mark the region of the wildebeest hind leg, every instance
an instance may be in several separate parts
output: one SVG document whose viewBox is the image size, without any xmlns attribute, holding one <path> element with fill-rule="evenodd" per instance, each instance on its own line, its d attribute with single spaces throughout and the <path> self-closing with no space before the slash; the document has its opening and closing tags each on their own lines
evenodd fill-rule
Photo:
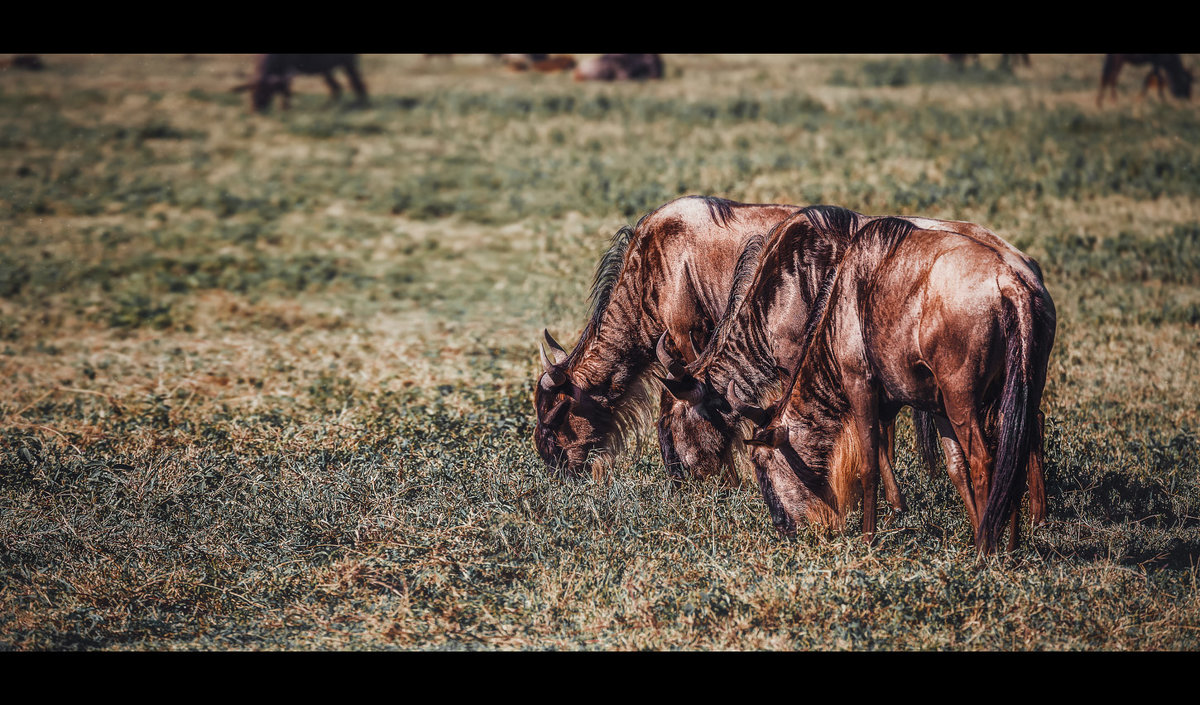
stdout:
<svg viewBox="0 0 1200 705">
<path fill-rule="evenodd" d="M 935 415 L 934 419 L 945 453 L 947 474 L 963 500 L 973 532 L 978 527 L 979 519 L 969 481 L 969 472 L 964 452 L 950 423 L 945 417 Z"/>
<path fill-rule="evenodd" d="M 1027 479 L 1030 498 L 1030 504 L 1031 526 L 1037 526 L 1045 523 L 1046 507 L 1046 501 L 1044 477 L 1044 430 L 1045 416 L 1040 410 L 1037 415 L 1037 423 L 1032 430 L 1029 457 L 1027 467 Z"/>
<path fill-rule="evenodd" d="M 330 103 L 335 103 L 339 101 L 342 93 L 341 86 L 333 75 L 332 71 L 327 71 L 323 73 L 323 77 L 330 91 Z"/>
<path fill-rule="evenodd" d="M 366 86 L 356 66 L 351 63 L 344 67 L 350 87 L 354 92 L 356 96 L 356 102 L 361 106 L 366 106 L 369 101 Z"/>
</svg>

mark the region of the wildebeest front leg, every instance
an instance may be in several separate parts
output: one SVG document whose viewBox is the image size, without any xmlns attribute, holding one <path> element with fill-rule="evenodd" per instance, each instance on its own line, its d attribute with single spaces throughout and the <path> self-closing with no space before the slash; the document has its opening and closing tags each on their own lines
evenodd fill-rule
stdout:
<svg viewBox="0 0 1200 705">
<path fill-rule="evenodd" d="M 356 95 L 356 101 L 358 105 L 363 106 L 368 105 L 368 96 L 366 87 L 357 67 L 354 63 L 350 63 L 345 66 L 346 75 L 352 89 Z"/>
<path fill-rule="evenodd" d="M 324 72 L 322 75 L 330 91 L 330 97 L 329 104 L 337 103 L 340 99 L 342 92 L 341 86 L 340 85 L 334 76 L 332 70 Z"/>
<path fill-rule="evenodd" d="M 286 110 L 290 109 L 291 102 L 290 80 L 284 78 L 279 84 L 277 90 L 281 95 L 281 100 L 282 108 Z"/>
<path fill-rule="evenodd" d="M 880 475 L 888 501 L 895 513 L 902 513 L 906 511 L 906 503 L 895 479 L 893 471 L 895 424 L 894 420 L 884 426 L 882 441 L 879 452 L 879 459 Z"/>
<path fill-rule="evenodd" d="M 872 541 L 876 530 L 877 508 L 877 490 L 880 467 L 880 427 L 877 396 L 866 381 L 860 380 L 850 383 L 847 390 L 853 414 L 853 421 L 859 442 L 863 464 L 861 475 L 863 514 L 863 528 L 864 538 L 868 543 Z"/>
</svg>

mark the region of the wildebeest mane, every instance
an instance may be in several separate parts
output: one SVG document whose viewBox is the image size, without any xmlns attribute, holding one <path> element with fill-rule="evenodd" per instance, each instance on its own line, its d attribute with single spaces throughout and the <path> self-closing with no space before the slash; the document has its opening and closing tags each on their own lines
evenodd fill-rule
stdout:
<svg viewBox="0 0 1200 705">
<path fill-rule="evenodd" d="M 589 296 L 591 310 L 584 330 L 578 342 L 570 354 L 572 358 L 584 349 L 583 343 L 592 338 L 598 333 L 609 304 L 612 291 L 619 278 L 629 246 L 635 234 L 635 229 L 625 225 L 614 234 L 609 247 L 602 256 L 597 266 Z"/>
<path fill-rule="evenodd" d="M 722 226 L 726 226 L 731 219 L 735 217 L 734 212 L 732 207 L 734 202 L 726 199 L 710 196 L 696 196 L 704 201 L 714 222 Z"/>
<path fill-rule="evenodd" d="M 842 267 L 840 263 L 830 269 L 821 284 L 805 324 L 798 355 L 789 380 L 784 386 L 784 394 L 790 396 L 797 380 L 804 370 L 809 356 L 817 345 L 817 339 L 823 334 L 830 309 L 830 302 L 834 297 Z M 869 222 L 854 235 L 850 248 L 870 248 L 876 250 L 876 262 L 882 260 L 902 241 L 917 228 L 913 224 L 898 218 L 886 217 Z M 839 215 L 839 222 L 844 226 L 849 223 L 843 215 Z"/>
<path fill-rule="evenodd" d="M 642 216 L 634 227 L 625 226 L 615 233 L 607 250 L 601 257 L 596 269 L 589 297 L 591 307 L 586 326 L 570 355 L 574 356 L 584 348 L 582 344 L 598 334 L 607 310 L 612 292 L 620 277 L 629 248 L 636 235 L 642 231 L 642 225 L 654 212 Z M 705 203 L 714 222 L 725 227 L 736 216 L 733 208 L 734 202 L 727 199 L 710 196 L 690 196 L 701 200 Z"/>
</svg>

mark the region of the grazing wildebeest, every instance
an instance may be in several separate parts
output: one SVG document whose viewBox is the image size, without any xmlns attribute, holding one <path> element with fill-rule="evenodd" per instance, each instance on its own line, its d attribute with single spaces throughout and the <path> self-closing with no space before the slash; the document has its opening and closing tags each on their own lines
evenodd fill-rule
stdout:
<svg viewBox="0 0 1200 705">
<path fill-rule="evenodd" d="M 311 75 L 320 74 L 324 79 L 331 93 L 331 103 L 340 99 L 342 88 L 334 76 L 334 70 L 341 68 L 345 73 L 359 105 L 366 105 L 368 101 L 367 90 L 359 72 L 359 56 L 355 54 L 262 54 L 257 57 L 254 76 L 249 82 L 235 87 L 235 91 L 250 90 L 252 107 L 256 112 L 267 112 L 276 93 L 282 94 L 283 109 L 289 109 L 291 93 L 290 86 L 292 78 L 297 74 Z"/>
<path fill-rule="evenodd" d="M 1101 107 L 1106 88 L 1110 91 L 1113 102 L 1117 101 L 1117 80 L 1123 65 L 1128 64 L 1139 66 L 1149 64 L 1151 68 L 1144 81 L 1142 91 L 1139 98 L 1144 98 L 1151 86 L 1156 86 L 1161 100 L 1165 100 L 1164 85 L 1168 83 L 1173 96 L 1182 99 L 1190 99 L 1193 76 L 1183 65 L 1180 54 L 1107 54 L 1104 60 L 1099 92 L 1097 98 L 1097 106 Z"/>
<path fill-rule="evenodd" d="M 24 70 L 39 71 L 45 69 L 45 64 L 37 54 L 20 54 L 13 56 L 10 62 L 11 67 Z"/>
<path fill-rule="evenodd" d="M 553 359 L 542 350 L 543 369 L 533 394 L 537 421 L 534 437 L 535 447 L 550 469 L 576 476 L 589 470 L 597 477 L 601 469 L 598 458 L 588 459 L 593 452 L 612 457 L 641 429 L 657 385 L 648 373 L 656 369 L 655 343 L 665 330 L 676 348 L 689 359 L 705 345 L 714 324 L 724 311 L 735 265 L 748 237 L 766 231 L 800 207 L 791 205 L 738 203 L 719 198 L 694 196 L 675 199 L 641 218 L 633 228 L 621 228 L 597 267 L 591 294 L 591 313 L 577 344 L 569 354 L 545 330 L 544 337 Z M 664 456 L 668 471 L 675 473 L 676 463 Z"/>
<path fill-rule="evenodd" d="M 779 224 L 764 243 L 753 275 L 732 285 L 741 300 L 728 308 L 703 353 L 686 367 L 659 345 L 659 356 L 671 375 L 663 381 L 675 400 L 661 418 L 684 465 L 728 464 L 737 441 L 745 441 L 775 527 L 790 533 L 800 521 L 839 529 L 853 503 L 862 497 L 864 536 L 874 537 L 876 480 L 884 466 L 884 431 L 904 405 L 932 416 L 942 440 L 948 474 L 964 500 L 980 551 L 992 552 L 1005 521 L 1011 520 L 1014 546 L 1017 539 L 1016 508 L 1028 477 L 1035 523 L 1044 512 L 1039 405 L 1054 328 L 1054 308 L 1036 263 L 984 228 L 972 224 L 913 218 L 797 218 Z M 849 222 L 858 232 L 839 256 L 810 257 L 813 240 Z M 844 242 L 835 232 L 830 243 Z"/>
<path fill-rule="evenodd" d="M 663 62 L 659 54 L 606 54 L 601 56 L 589 58 L 581 62 L 574 72 L 574 79 L 578 81 L 591 80 L 599 80 L 606 81 L 659 79 L 663 77 Z"/>
<path fill-rule="evenodd" d="M 828 208 L 801 209 L 788 205 L 748 205 L 710 197 L 687 197 L 670 202 L 642 218 L 634 229 L 622 228 L 598 267 L 592 293 L 592 312 L 576 346 L 570 354 L 545 331 L 544 338 L 553 359 L 542 350 L 543 369 L 533 394 L 537 421 L 534 446 L 551 470 L 577 476 L 590 469 L 596 477 L 602 468 L 599 458 L 588 459 L 591 453 L 612 457 L 637 431 L 650 412 L 651 395 L 658 386 L 651 374 L 669 371 L 659 366 L 654 345 L 666 331 L 668 342 L 684 360 L 694 360 L 708 340 L 715 323 L 733 300 L 730 283 L 756 261 L 743 253 L 744 245 L 796 211 L 823 218 Z M 685 470 L 666 427 L 658 423 L 659 441 L 668 474 L 678 483 Z M 904 501 L 891 475 L 891 444 L 880 464 L 887 499 L 897 511 L 904 511 Z M 809 257 L 832 262 L 840 245 L 815 237 Z M 920 447 L 923 461 L 932 466 L 937 452 L 926 439 Z M 932 421 L 914 413 L 916 427 L 932 437 Z M 697 466 L 688 469 L 699 478 L 716 472 L 717 467 Z M 730 465 L 721 477 L 728 485 L 737 483 L 737 474 Z M 848 241 L 855 229 L 845 223 L 837 230 Z M 660 389 L 660 409 L 667 409 L 671 397 Z M 843 209 L 832 209 L 832 216 L 861 217 Z M 803 249 L 803 237 L 797 233 L 793 241 Z"/>
</svg>

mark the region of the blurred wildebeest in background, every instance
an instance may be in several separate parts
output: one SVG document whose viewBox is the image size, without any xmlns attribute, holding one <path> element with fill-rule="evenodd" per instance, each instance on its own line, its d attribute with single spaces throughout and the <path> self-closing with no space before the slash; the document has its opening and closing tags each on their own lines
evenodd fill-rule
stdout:
<svg viewBox="0 0 1200 705">
<path fill-rule="evenodd" d="M 35 71 L 43 70 L 45 65 L 38 55 L 32 54 L 19 54 L 13 56 L 8 65 L 13 68 Z"/>
<path fill-rule="evenodd" d="M 956 65 L 961 69 L 965 67 L 965 66 L 969 59 L 978 65 L 979 60 L 979 54 L 956 53 L 958 54 L 945 54 L 947 60 Z"/>
<path fill-rule="evenodd" d="M 1020 64 L 1026 66 L 1031 66 L 1028 54 L 1002 54 L 998 68 L 1011 70 L 1016 65 Z M 946 58 L 960 69 L 964 69 L 968 61 L 970 61 L 977 65 L 980 63 L 979 54 L 971 53 L 972 54 L 962 53 L 958 54 L 945 54 Z"/>
<path fill-rule="evenodd" d="M 1144 81 L 1143 88 L 1139 98 L 1143 98 L 1152 85 L 1157 86 L 1160 98 L 1165 101 L 1164 84 L 1169 84 L 1171 92 L 1177 98 L 1190 99 L 1193 76 L 1183 65 L 1180 54 L 1107 54 L 1104 60 L 1099 93 L 1097 97 L 1097 107 L 1101 106 L 1106 88 L 1110 91 L 1113 101 L 1117 100 L 1117 79 L 1122 68 L 1126 63 L 1138 66 L 1149 64 L 1151 68 Z"/>
<path fill-rule="evenodd" d="M 1000 65 L 1001 68 L 1011 68 L 1017 65 L 1023 65 L 1027 67 L 1031 66 L 1029 55 L 1024 53 L 1019 54 L 1002 54 Z"/>
<path fill-rule="evenodd" d="M 591 80 L 611 81 L 616 80 L 635 80 L 658 79 L 663 77 L 663 63 L 659 54 L 606 54 L 585 60 L 579 64 L 574 73 L 574 79 L 578 81 Z"/>
<path fill-rule="evenodd" d="M 530 70 L 548 73 L 553 72 L 570 70 L 576 66 L 576 62 L 573 56 L 569 55 L 533 54 L 502 54 L 497 57 L 510 69 L 514 71 L 526 71 Z"/>
<path fill-rule="evenodd" d="M 357 97 L 357 104 L 366 105 L 368 101 L 367 90 L 359 71 L 359 56 L 355 54 L 264 54 L 257 57 L 254 75 L 250 82 L 235 87 L 234 91 L 250 90 L 252 107 L 256 112 L 264 112 L 268 110 L 276 93 L 282 94 L 282 104 L 285 109 L 289 109 L 291 95 L 290 84 L 293 77 L 298 74 L 311 75 L 320 74 L 325 80 L 331 93 L 331 103 L 340 99 L 342 88 L 333 75 L 334 70 L 340 68 L 344 70 L 351 86 Z"/>
</svg>

